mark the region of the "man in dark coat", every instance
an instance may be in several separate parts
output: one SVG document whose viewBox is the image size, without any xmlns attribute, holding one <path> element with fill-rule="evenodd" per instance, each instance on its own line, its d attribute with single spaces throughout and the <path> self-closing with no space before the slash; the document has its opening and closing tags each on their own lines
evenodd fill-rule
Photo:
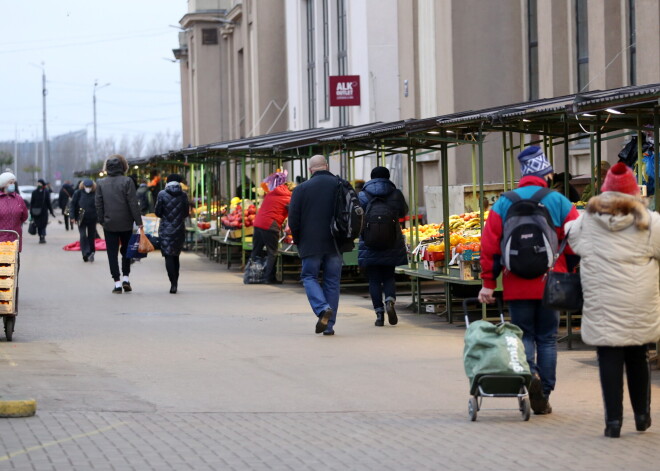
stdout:
<svg viewBox="0 0 660 471">
<path fill-rule="evenodd" d="M 69 210 L 69 203 L 75 191 L 69 180 L 66 180 L 60 190 L 58 198 L 58 204 L 62 212 L 64 220 L 65 226 L 65 230 L 73 230 L 73 226 L 72 222 L 70 224 L 70 219 L 72 220 L 76 217 L 70 217 Z"/>
<path fill-rule="evenodd" d="M 343 258 L 330 231 L 331 222 L 334 214 L 335 194 L 338 182 L 337 177 L 328 171 L 328 163 L 323 155 L 315 155 L 309 160 L 310 179 L 295 188 L 290 202 L 288 222 L 302 263 L 301 279 L 305 288 L 307 296 L 314 313 L 318 317 L 315 332 L 333 336 L 339 300 L 340 282 Z M 323 273 L 323 283 L 319 284 L 318 277 L 321 269 Z"/>
<path fill-rule="evenodd" d="M 134 222 L 141 229 L 142 221 L 136 195 L 136 187 L 132 180 L 124 174 L 128 171 L 128 163 L 123 156 L 116 154 L 107 158 L 103 168 L 108 176 L 98 181 L 95 202 L 98 221 L 103 226 L 106 242 L 106 250 L 108 257 L 111 274 L 115 283 L 112 293 L 119 294 L 132 291 L 129 279 L 131 262 L 126 256 L 127 249 L 132 234 Z M 118 259 L 120 242 L 121 242 L 122 270 L 123 279 L 120 279 Z"/>
<path fill-rule="evenodd" d="M 36 225 L 39 237 L 39 243 L 41 244 L 46 243 L 46 227 L 48 223 L 48 213 L 55 217 L 51 204 L 50 193 L 47 187 L 47 183 L 43 179 L 39 179 L 37 187 L 32 193 L 30 207 L 30 213 Z"/>
<path fill-rule="evenodd" d="M 71 203 L 70 214 L 72 221 L 77 221 L 80 235 L 80 245 L 82 257 L 84 262 L 94 262 L 97 216 L 95 201 L 96 191 L 97 185 L 90 179 L 85 179 L 80 185 L 79 191 L 74 192 Z"/>
<path fill-rule="evenodd" d="M 384 326 L 384 312 L 387 311 L 388 321 L 391 325 L 396 325 L 398 321 L 394 305 L 396 300 L 395 279 L 394 267 L 407 264 L 407 253 L 404 238 L 398 223 L 398 219 L 403 218 L 409 211 L 403 195 L 390 180 L 390 171 L 385 167 L 374 167 L 371 173 L 371 180 L 367 182 L 359 195 L 360 204 L 365 210 L 369 209 L 369 203 L 375 198 L 381 198 L 389 208 L 392 215 L 397 218 L 396 241 L 391 247 L 379 248 L 368 247 L 362 237 L 360 239 L 358 253 L 358 266 L 365 267 L 369 283 L 369 291 L 377 318 L 375 322 L 376 326 Z M 364 217 L 370 218 L 367 212 Z M 386 298 L 383 304 L 383 294 Z"/>
<path fill-rule="evenodd" d="M 185 220 L 189 214 L 189 208 L 188 197 L 181 187 L 182 175 L 172 174 L 167 177 L 166 188 L 158 193 L 155 209 L 155 215 L 161 219 L 158 232 L 159 236 L 161 253 L 165 259 L 165 263 L 169 279 L 171 284 L 170 293 L 175 294 L 178 288 L 179 269 L 180 269 L 179 257 L 185 241 Z"/>
</svg>

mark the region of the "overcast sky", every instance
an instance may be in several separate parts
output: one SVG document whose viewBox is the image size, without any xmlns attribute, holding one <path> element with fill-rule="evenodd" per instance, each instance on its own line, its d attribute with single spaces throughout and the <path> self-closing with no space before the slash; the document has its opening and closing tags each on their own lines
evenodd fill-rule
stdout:
<svg viewBox="0 0 660 471">
<path fill-rule="evenodd" d="M 97 130 L 99 138 L 145 135 L 146 142 L 157 132 L 181 132 L 181 111 L 179 65 L 173 62 L 172 50 L 178 46 L 177 29 L 168 25 L 176 25 L 187 10 L 187 0 L 0 0 L 3 23 L 0 33 L 0 141 L 13 140 L 18 132 L 19 140 L 33 140 L 35 135 L 42 136 L 42 61 L 47 79 L 47 123 L 49 138 L 72 131 L 87 129 L 89 138 L 93 137 L 93 82 L 98 79 L 97 98 Z"/>
</svg>

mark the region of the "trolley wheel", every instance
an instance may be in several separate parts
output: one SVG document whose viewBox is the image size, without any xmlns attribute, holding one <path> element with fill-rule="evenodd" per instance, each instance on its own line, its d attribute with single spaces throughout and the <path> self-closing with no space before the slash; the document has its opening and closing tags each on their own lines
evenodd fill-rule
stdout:
<svg viewBox="0 0 660 471">
<path fill-rule="evenodd" d="M 468 411 L 471 421 L 476 421 L 477 417 L 478 409 L 478 401 L 476 397 L 473 396 L 469 398 L 468 405 Z"/>
<path fill-rule="evenodd" d="M 12 341 L 14 329 L 15 321 L 15 316 L 4 316 L 3 320 L 4 322 L 4 327 L 7 341 Z"/>
<path fill-rule="evenodd" d="M 527 397 L 520 399 L 521 405 L 520 409 L 523 421 L 528 421 L 530 418 L 530 412 L 531 410 L 530 399 Z"/>
</svg>

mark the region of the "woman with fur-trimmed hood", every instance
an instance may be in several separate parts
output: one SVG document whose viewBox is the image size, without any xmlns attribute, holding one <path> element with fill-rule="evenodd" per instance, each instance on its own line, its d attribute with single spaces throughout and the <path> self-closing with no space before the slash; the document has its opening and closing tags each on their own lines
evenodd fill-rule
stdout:
<svg viewBox="0 0 660 471">
<path fill-rule="evenodd" d="M 584 299 L 581 335 L 586 344 L 596 345 L 606 422 L 605 436 L 619 438 L 623 412 L 623 377 L 624 365 L 637 431 L 644 431 L 651 426 L 650 403 L 650 371 L 647 345 L 660 339 L 660 278 L 659 274 L 660 246 L 660 215 L 647 209 L 632 171 L 622 162 L 609 169 L 602 187 L 602 194 L 591 198 L 583 216 L 564 225 L 571 248 L 581 257 L 580 268 Z"/>
</svg>

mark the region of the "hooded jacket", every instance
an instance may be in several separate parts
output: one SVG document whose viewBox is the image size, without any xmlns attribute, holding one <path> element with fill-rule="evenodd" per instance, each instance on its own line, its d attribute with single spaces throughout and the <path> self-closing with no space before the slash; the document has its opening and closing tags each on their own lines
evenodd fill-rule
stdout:
<svg viewBox="0 0 660 471">
<path fill-rule="evenodd" d="M 375 197 L 380 197 L 384 199 L 392 212 L 397 215 L 398 220 L 405 217 L 408 212 L 408 208 L 403 195 L 389 179 L 385 178 L 376 178 L 367 182 L 358 196 L 360 204 L 366 211 L 369 202 Z M 392 266 L 405 265 L 407 262 L 407 253 L 402 232 L 399 230 L 397 234 L 397 241 L 395 246 L 391 249 L 379 250 L 367 247 L 364 242 L 361 235 L 358 248 L 358 266 L 371 266 L 375 265 Z"/>
<path fill-rule="evenodd" d="M 254 227 L 266 230 L 280 231 L 283 221 L 287 218 L 288 212 L 288 207 L 291 197 L 291 192 L 285 183 L 276 187 L 265 196 L 254 221 Z"/>
<path fill-rule="evenodd" d="M 136 195 L 136 187 L 132 180 L 124 175 L 125 169 L 121 160 L 117 158 L 109 158 L 106 163 L 107 177 L 98 181 L 95 201 L 98 220 L 107 231 L 116 232 L 132 231 L 134 223 L 139 226 L 143 225 Z"/>
<path fill-rule="evenodd" d="M 182 249 L 185 241 L 185 220 L 188 216 L 189 212 L 189 205 L 187 196 L 178 182 L 173 182 L 167 184 L 165 189 L 159 192 L 155 207 L 155 215 L 161 219 L 158 232 L 161 251 L 162 255 L 176 256 L 180 255 Z"/>
<path fill-rule="evenodd" d="M 72 219 L 78 220 L 79 216 L 79 210 L 83 208 L 84 212 L 83 221 L 97 223 L 97 215 L 95 201 L 97 185 L 93 182 L 92 187 L 92 191 L 89 193 L 85 192 L 83 185 L 77 190 L 73 194 L 70 205 L 70 214 Z"/>
<path fill-rule="evenodd" d="M 647 209 L 639 198 L 619 192 L 606 192 L 590 199 L 585 213 L 576 220 L 566 224 L 569 242 L 575 253 L 581 256 L 580 271 L 584 300 L 581 332 L 582 338 L 587 344 L 599 346 L 637 346 L 656 341 L 660 338 L 660 291 L 659 287 L 660 233 L 660 215 Z"/>
<path fill-rule="evenodd" d="M 482 232 L 480 261 L 482 268 L 481 277 L 485 288 L 495 289 L 501 267 L 500 263 L 501 251 L 500 245 L 503 234 L 503 225 L 508 209 L 512 206 L 512 201 L 502 195 L 496 202 L 491 209 L 487 220 Z M 526 279 L 519 277 L 505 269 L 503 275 L 503 292 L 505 300 L 539 300 L 543 298 L 544 284 L 544 276 L 533 279 Z M 557 192 L 551 192 L 541 200 L 550 213 L 560 244 L 564 237 L 564 223 L 576 219 L 579 215 L 577 211 L 567 198 Z M 520 179 L 518 187 L 515 191 L 523 198 L 529 198 L 541 188 L 547 186 L 547 182 L 542 178 L 534 176 L 526 176 Z M 565 257 L 562 253 L 555 266 L 555 271 L 566 272 L 566 262 Z M 570 254 L 571 250 L 568 246 L 565 251 Z"/>
</svg>

